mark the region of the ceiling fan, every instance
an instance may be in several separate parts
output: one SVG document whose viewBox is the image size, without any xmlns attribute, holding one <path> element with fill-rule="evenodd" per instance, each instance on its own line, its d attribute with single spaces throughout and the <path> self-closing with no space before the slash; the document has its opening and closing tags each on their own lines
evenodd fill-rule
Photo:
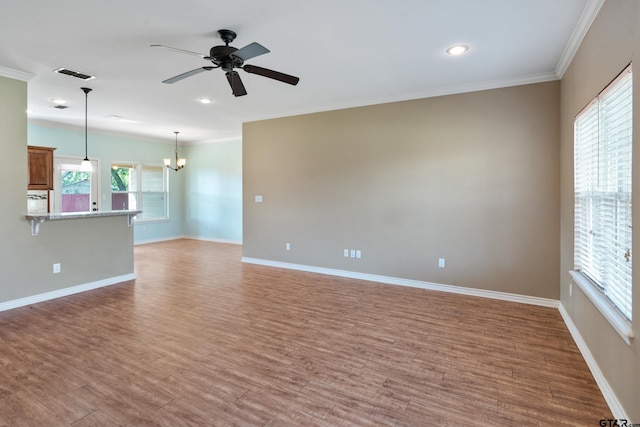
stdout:
<svg viewBox="0 0 640 427">
<path fill-rule="evenodd" d="M 268 49 L 258 43 L 254 42 L 242 48 L 238 49 L 229 45 L 237 36 L 235 32 L 227 29 L 222 29 L 218 31 L 220 37 L 225 43 L 225 45 L 214 46 L 210 50 L 209 55 L 204 55 L 199 53 L 172 47 L 161 45 L 150 45 L 154 47 L 162 48 L 182 53 L 198 56 L 214 64 L 213 66 L 203 66 L 172 77 L 163 81 L 163 83 L 170 84 L 174 83 L 196 74 L 218 68 L 224 70 L 233 94 L 236 97 L 248 94 L 239 75 L 235 68 L 243 69 L 247 73 L 260 75 L 269 78 L 293 85 L 298 84 L 299 78 L 291 75 L 249 64 L 245 65 L 244 62 L 257 56 L 270 52 Z"/>
</svg>

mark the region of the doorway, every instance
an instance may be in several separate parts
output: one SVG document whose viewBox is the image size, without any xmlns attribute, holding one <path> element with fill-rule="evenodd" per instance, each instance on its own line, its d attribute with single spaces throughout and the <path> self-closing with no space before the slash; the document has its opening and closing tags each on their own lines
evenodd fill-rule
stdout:
<svg viewBox="0 0 640 427">
<path fill-rule="evenodd" d="M 99 210 L 99 164 L 98 160 L 91 160 L 91 163 L 93 171 L 81 171 L 82 158 L 69 157 L 63 156 L 56 156 L 54 159 L 54 206 L 52 211 L 58 213 L 81 212 L 90 212 Z"/>
</svg>

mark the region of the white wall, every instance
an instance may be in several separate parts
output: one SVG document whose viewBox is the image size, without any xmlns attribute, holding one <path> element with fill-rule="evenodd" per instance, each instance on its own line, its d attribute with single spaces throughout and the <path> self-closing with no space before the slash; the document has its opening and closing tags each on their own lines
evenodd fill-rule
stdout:
<svg viewBox="0 0 640 427">
<path fill-rule="evenodd" d="M 184 234 L 190 237 L 200 239 L 238 243 L 242 243 L 242 144 L 241 139 L 228 141 L 188 146 L 185 152 L 188 158 L 187 163 L 184 191 Z"/>
</svg>

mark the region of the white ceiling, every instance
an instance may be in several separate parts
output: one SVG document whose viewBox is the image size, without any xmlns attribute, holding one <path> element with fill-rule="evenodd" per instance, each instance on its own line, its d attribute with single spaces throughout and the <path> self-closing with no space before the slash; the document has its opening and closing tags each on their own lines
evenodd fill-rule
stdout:
<svg viewBox="0 0 640 427">
<path fill-rule="evenodd" d="M 208 0 L 20 0 L 0 0 L 0 74 L 12 75 L 13 70 L 33 75 L 28 84 L 29 120 L 50 122 L 84 128 L 85 96 L 80 87 L 92 87 L 88 100 L 88 128 L 174 142 L 174 131 L 180 131 L 180 142 L 207 142 L 241 137 L 242 122 L 334 109 L 551 80 L 560 77 L 603 0 L 249 0 L 218 1 Z M 210 63 L 200 58 L 149 46 L 161 44 L 206 54 L 212 46 L 223 44 L 216 32 L 223 27 L 239 33 L 232 46 L 239 48 L 256 41 L 272 51 L 246 62 L 301 77 L 297 87 L 239 70 L 249 95 L 234 98 L 222 70 L 206 71 L 174 84 L 161 84 L 164 79 Z M 98 78 L 87 82 L 51 72 L 62 67 L 93 75 Z M 445 49 L 460 42 L 469 46 L 471 51 L 457 58 L 446 54 Z M 67 99 L 69 108 L 62 110 L 52 108 L 54 98 Z M 215 101 L 204 106 L 197 101 L 204 96 Z"/>
</svg>

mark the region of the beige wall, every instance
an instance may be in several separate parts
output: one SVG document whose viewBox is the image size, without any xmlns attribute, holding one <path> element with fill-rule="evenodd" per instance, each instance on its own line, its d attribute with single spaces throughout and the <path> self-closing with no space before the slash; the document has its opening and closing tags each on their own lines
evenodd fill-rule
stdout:
<svg viewBox="0 0 640 427">
<path fill-rule="evenodd" d="M 1 192 L 2 204 L 0 212 L 0 303 L 59 290 L 68 287 L 87 284 L 133 273 L 133 228 L 126 225 L 126 217 L 116 217 L 48 222 L 41 225 L 39 236 L 31 236 L 30 226 L 26 219 L 27 157 L 27 83 L 0 76 L 0 128 L 3 132 L 1 147 L 4 158 L 9 159 L 0 170 L 0 180 L 3 184 Z M 52 270 L 53 263 L 61 263 L 61 273 L 53 275 Z"/>
<path fill-rule="evenodd" d="M 573 286 L 573 294 L 569 295 L 570 278 L 568 271 L 573 267 L 573 122 L 576 114 L 610 82 L 630 62 L 636 60 L 640 51 L 640 33 L 637 26 L 640 21 L 640 8 L 637 0 L 608 0 L 604 4 L 561 82 L 561 249 L 561 301 L 577 327 L 606 379 L 632 422 L 640 423 L 640 330 L 638 326 L 640 319 L 640 274 L 633 273 L 633 329 L 636 337 L 628 347 L 576 285 Z M 633 184 L 640 182 L 640 148 L 639 142 L 640 116 L 637 112 L 640 104 L 640 74 L 635 66 L 634 75 L 634 127 Z M 640 218 L 640 192 L 634 184 L 633 209 L 633 223 L 637 225 Z M 640 248 L 640 232 L 636 225 L 633 238 L 633 248 Z"/>
<path fill-rule="evenodd" d="M 253 258 L 314 266 L 548 298 L 559 299 L 559 81 L 531 85 L 349 109 L 248 123 L 243 126 L 243 256 Z M 362 259 L 343 258 L 343 248 L 362 250 Z M 446 258 L 446 269 L 438 268 L 438 258 Z M 263 195 L 263 203 L 254 203 L 254 195 Z M 290 241 L 292 250 L 285 252 L 285 243 Z"/>
</svg>

